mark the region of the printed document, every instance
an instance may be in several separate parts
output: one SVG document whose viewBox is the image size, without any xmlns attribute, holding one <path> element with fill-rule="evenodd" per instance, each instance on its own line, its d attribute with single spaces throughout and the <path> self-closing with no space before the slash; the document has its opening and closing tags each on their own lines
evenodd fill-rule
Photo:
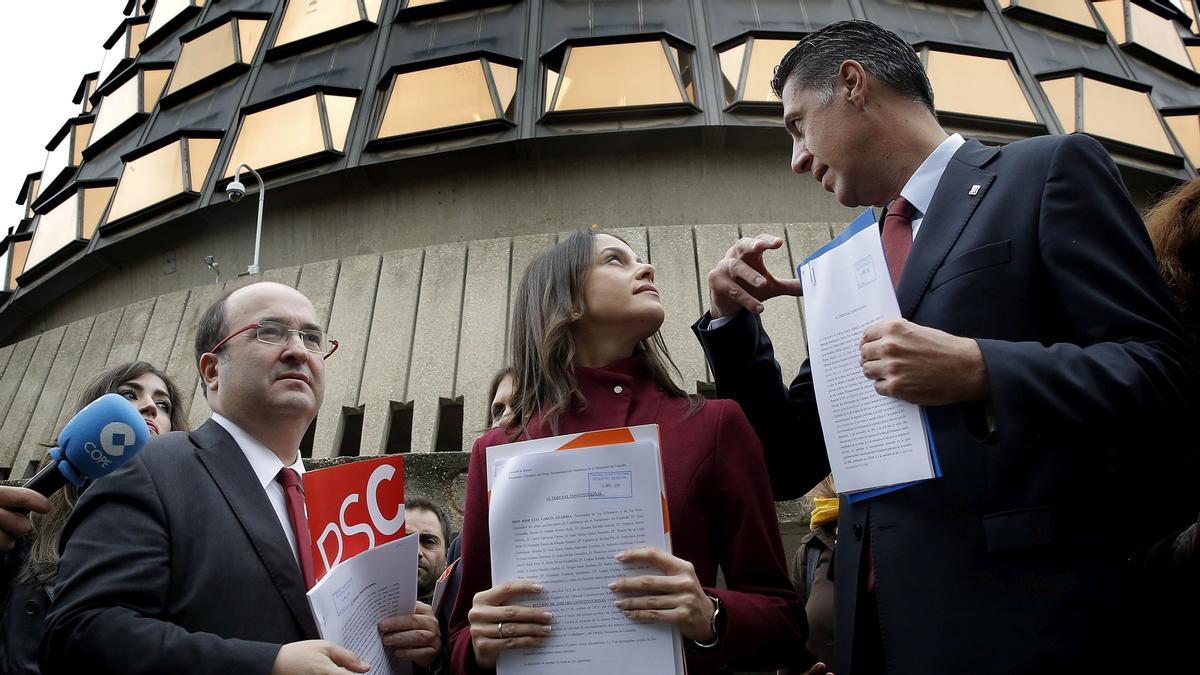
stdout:
<svg viewBox="0 0 1200 675">
<path fill-rule="evenodd" d="M 408 675 L 412 673 L 412 662 L 396 660 L 383 645 L 377 625 L 381 619 L 396 614 L 415 612 L 418 557 L 418 535 L 414 533 L 367 550 L 335 566 L 308 591 L 307 596 L 322 638 L 353 651 L 361 660 L 370 665 L 372 674 Z"/>
<path fill-rule="evenodd" d="M 681 635 L 669 624 L 630 621 L 613 603 L 620 598 L 606 587 L 618 577 L 663 573 L 652 566 L 621 563 L 614 558 L 619 551 L 637 547 L 653 547 L 671 551 L 656 425 L 545 439 L 488 448 L 489 506 L 493 584 L 516 579 L 532 579 L 544 585 L 543 593 L 516 600 L 521 604 L 545 609 L 553 614 L 552 633 L 541 648 L 505 651 L 498 659 L 497 675 L 543 675 L 678 674 L 684 674 Z"/>
<path fill-rule="evenodd" d="M 921 407 L 878 394 L 861 369 L 859 343 L 866 328 L 880 321 L 901 318 L 874 215 L 868 210 L 831 242 L 804 261 L 797 270 L 804 289 L 806 329 L 817 404 L 833 476 L 839 492 L 847 493 L 851 501 L 880 492 L 867 492 L 936 477 L 939 471 Z"/>
</svg>

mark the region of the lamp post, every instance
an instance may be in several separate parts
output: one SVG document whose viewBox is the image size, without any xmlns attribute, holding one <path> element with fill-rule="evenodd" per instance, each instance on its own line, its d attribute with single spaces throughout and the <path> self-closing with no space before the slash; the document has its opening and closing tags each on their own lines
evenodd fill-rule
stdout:
<svg viewBox="0 0 1200 675">
<path fill-rule="evenodd" d="M 260 272 L 259 261 L 265 192 L 265 184 L 259 174 L 247 164 L 241 163 L 235 168 L 235 177 L 226 188 L 226 193 L 231 202 L 238 202 L 245 195 L 246 189 L 240 179 L 241 172 L 243 168 L 256 178 L 259 184 L 258 203 L 253 263 L 247 268 L 247 274 L 254 275 Z"/>
</svg>

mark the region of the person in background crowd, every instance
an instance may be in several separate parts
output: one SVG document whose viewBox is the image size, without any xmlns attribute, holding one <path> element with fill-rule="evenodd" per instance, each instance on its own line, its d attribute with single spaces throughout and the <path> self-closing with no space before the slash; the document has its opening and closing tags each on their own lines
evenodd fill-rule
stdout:
<svg viewBox="0 0 1200 675">
<path fill-rule="evenodd" d="M 489 417 L 492 427 L 498 427 L 511 416 L 512 412 L 511 404 L 513 392 L 512 386 L 513 382 L 512 369 L 507 366 L 498 371 L 494 376 L 489 387 Z"/>
<path fill-rule="evenodd" d="M 405 521 L 407 534 L 418 533 L 419 543 L 418 600 L 430 605 L 436 584 L 446 566 L 447 547 L 450 536 L 450 525 L 442 510 L 429 500 L 421 497 L 407 497 L 405 503 Z"/>
<path fill-rule="evenodd" d="M 839 500 L 830 474 L 805 496 L 812 501 L 808 534 L 803 537 L 794 559 L 793 580 L 804 601 L 809 630 L 806 647 L 815 658 L 823 662 L 832 662 L 834 658 L 835 623 L 834 606 L 835 587 L 832 568 L 836 547 Z"/>
<path fill-rule="evenodd" d="M 1188 471 L 1181 472 L 1178 484 L 1155 486 L 1154 517 L 1167 516 L 1167 530 L 1136 556 L 1131 557 L 1135 608 L 1130 614 L 1130 624 L 1141 636 L 1135 643 L 1148 646 L 1150 668 L 1167 669 L 1178 665 L 1186 649 L 1200 632 L 1200 519 L 1195 498 L 1200 491 L 1200 462 L 1193 461 Z M 1179 186 L 1160 200 L 1145 216 L 1145 223 L 1155 250 L 1160 271 L 1175 300 L 1185 325 L 1196 343 L 1200 346 L 1200 179 L 1195 179 Z M 1190 440 L 1193 448 L 1200 448 L 1200 441 L 1194 434 Z"/>
<path fill-rule="evenodd" d="M 1150 242 L 1113 162 L 1099 142 L 1085 135 L 1040 136 L 993 148 L 944 131 L 937 120 L 932 89 L 911 43 L 868 21 L 842 21 L 808 34 L 782 58 L 771 85 L 783 103 L 783 123 L 791 139 L 793 172 L 810 174 L 845 207 L 887 207 L 880 226 L 884 258 L 903 318 L 870 324 L 859 341 L 859 365 L 877 393 L 923 407 L 944 475 L 865 500 L 840 503 L 836 567 L 836 668 L 841 675 L 933 673 L 1108 672 L 1121 627 L 1123 558 L 1156 520 L 1156 514 L 1114 508 L 1112 501 L 1133 483 L 1170 476 L 1195 446 L 1195 394 L 1200 388 L 1200 361 L 1156 268 Z M 763 263 L 764 252 L 785 245 L 777 236 L 738 240 L 709 273 L 709 312 L 694 325 L 715 377 L 717 394 L 740 402 L 764 446 L 777 499 L 801 495 L 830 472 L 809 363 L 786 387 L 759 314 L 772 296 L 801 294 L 800 280 L 774 278 Z"/>
<path fill-rule="evenodd" d="M 304 593 L 316 580 L 300 479 L 305 468 L 298 447 L 322 403 L 326 360 L 338 347 L 323 331 L 312 302 L 293 287 L 261 281 L 226 293 L 204 312 L 195 338 L 195 357 L 213 417 L 191 433 L 174 432 L 153 438 L 140 455 L 84 493 L 64 530 L 59 579 L 40 652 L 43 672 L 142 675 L 165 673 L 218 675 L 365 672 L 368 666 L 350 651 L 321 639 Z M 439 629 L 428 605 L 418 605 L 417 614 L 388 617 L 381 643 L 423 665 L 437 658 Z"/>
<path fill-rule="evenodd" d="M 813 663 L 803 646 L 806 630 L 803 608 L 789 581 L 774 507 L 759 444 L 736 404 L 686 395 L 670 378 L 670 361 L 658 332 L 665 315 L 654 280 L 654 271 L 622 239 L 588 230 L 573 233 L 534 261 L 524 275 L 516 299 L 511 343 L 514 386 L 511 419 L 475 441 L 469 470 L 462 544 L 463 581 L 452 618 L 451 663 L 453 673 L 491 673 L 502 650 L 540 646 L 553 628 L 549 613 L 514 603 L 516 597 L 538 593 L 537 579 L 492 586 L 483 449 L 515 440 L 650 423 L 659 424 L 673 554 L 654 548 L 612 552 L 625 562 L 647 563 L 661 569 L 663 575 L 615 579 L 613 600 L 630 620 L 665 622 L 677 627 L 685 640 L 688 673 L 701 675 L 733 669 L 762 670 L 793 664 L 807 667 Z M 728 588 L 715 588 L 718 565 Z"/>
<path fill-rule="evenodd" d="M 0 618 L 0 672 L 11 675 L 38 673 L 38 647 L 44 631 L 46 614 L 50 606 L 52 588 L 57 578 L 59 561 L 59 537 L 81 491 L 68 483 L 49 497 L 49 508 L 45 513 L 32 516 L 32 535 L 21 549 L 19 574 L 5 600 Z M 117 393 L 130 400 L 142 415 L 152 436 L 187 428 L 180 393 L 165 373 L 147 362 L 135 362 L 112 366 L 92 376 L 85 385 L 68 418 L 104 394 Z M 47 452 L 38 468 L 45 466 L 51 459 Z M 52 439 L 45 446 L 53 447 L 58 444 Z"/>
</svg>

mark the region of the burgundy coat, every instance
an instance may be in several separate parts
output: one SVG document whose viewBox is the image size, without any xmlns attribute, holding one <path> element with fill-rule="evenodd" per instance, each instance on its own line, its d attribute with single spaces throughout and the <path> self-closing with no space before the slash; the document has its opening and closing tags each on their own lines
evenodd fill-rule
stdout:
<svg viewBox="0 0 1200 675">
<path fill-rule="evenodd" d="M 737 403 L 725 400 L 708 401 L 689 417 L 689 399 L 668 397 L 659 390 L 638 360 L 628 358 L 601 369 L 578 368 L 576 373 L 587 409 L 560 417 L 559 434 L 655 423 L 659 424 L 674 555 L 693 563 L 698 578 L 708 593 L 723 600 L 728 616 L 727 630 L 713 652 L 686 654 L 689 675 L 721 672 L 725 669 L 770 670 L 793 662 L 804 666 L 809 659 L 804 648 L 807 628 L 803 604 L 789 581 L 775 508 L 760 444 Z M 492 430 L 474 442 L 469 473 L 462 538 L 462 583 L 450 625 L 453 673 L 487 673 L 475 664 L 467 615 L 475 594 L 492 587 L 485 477 L 485 448 L 508 442 L 506 430 Z M 718 565 L 728 589 L 715 589 Z M 535 438 L 553 434 L 529 425 Z"/>
</svg>

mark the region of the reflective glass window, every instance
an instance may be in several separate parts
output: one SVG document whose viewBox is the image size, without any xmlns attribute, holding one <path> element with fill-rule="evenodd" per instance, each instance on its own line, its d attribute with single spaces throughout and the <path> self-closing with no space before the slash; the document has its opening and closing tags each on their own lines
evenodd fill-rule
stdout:
<svg viewBox="0 0 1200 675">
<path fill-rule="evenodd" d="M 96 186 L 92 187 L 81 187 L 38 219 L 27 258 L 23 266 L 23 270 L 31 269 L 74 241 L 91 239 L 114 191 L 114 186 Z"/>
<path fill-rule="evenodd" d="M 1135 3 L 1122 0 L 1096 0 L 1094 6 L 1118 44 L 1137 44 L 1171 61 L 1188 68 L 1192 68 L 1192 62 L 1173 21 L 1157 14 Z M 1127 33 L 1126 18 L 1133 32 Z"/>
<path fill-rule="evenodd" d="M 285 162 L 324 152 L 340 151 L 344 145 L 356 98 L 321 94 L 315 94 L 246 115 L 243 120 L 224 175 L 231 178 L 238 163 L 247 163 L 259 171 Z M 326 143 L 323 131 L 323 123 L 329 125 L 330 143 Z"/>
<path fill-rule="evenodd" d="M 1165 120 L 1185 153 L 1194 166 L 1200 166 L 1200 115 L 1192 114 L 1183 115 L 1165 116 Z"/>
<path fill-rule="evenodd" d="M 1001 0 L 1002 8 L 1018 6 L 1024 9 L 1032 10 L 1078 24 L 1097 29 L 1095 19 L 1087 7 L 1088 0 Z"/>
<path fill-rule="evenodd" d="M 9 271 L 8 264 L 10 256 L 9 253 L 9 246 L 0 251 L 0 274 L 4 275 L 0 280 L 0 292 L 7 292 L 15 290 L 9 283 Z"/>
<path fill-rule="evenodd" d="M 145 34 L 153 35 L 182 13 L 192 7 L 203 7 L 206 0 L 156 0 L 151 12 L 150 19 Z"/>
<path fill-rule="evenodd" d="M 1067 133 L 1079 131 L 1170 154 L 1175 153 L 1147 93 L 1086 77 L 1076 76 L 1041 83 L 1056 114 Z M 1074 102 L 1080 91 L 1081 86 L 1083 119 L 1080 126 Z"/>
<path fill-rule="evenodd" d="M 41 182 L 41 178 L 35 178 L 30 182 L 30 186 L 28 196 L 25 202 L 25 219 L 30 219 L 34 217 L 34 213 L 32 209 L 32 205 L 36 200 L 39 195 L 39 191 Z"/>
<path fill-rule="evenodd" d="M 139 44 L 146 38 L 148 23 L 144 22 L 130 24 L 127 28 L 124 49 L 125 58 L 134 59 L 140 54 Z"/>
<path fill-rule="evenodd" d="M 398 74 L 394 77 L 388 101 L 385 107 L 377 137 L 384 138 L 504 118 L 512 119 L 517 77 L 517 68 L 478 59 L 465 62 Z M 488 85 L 489 76 L 494 82 L 501 110 L 497 110 Z"/>
<path fill-rule="evenodd" d="M 82 165 L 83 160 L 82 153 L 89 143 L 93 127 L 93 123 L 83 123 L 75 125 L 72 134 L 72 152 L 71 165 L 76 166 Z"/>
<path fill-rule="evenodd" d="M 135 115 L 150 112 L 160 96 L 170 71 L 165 69 L 145 70 L 132 76 L 117 88 L 103 97 L 99 103 L 94 128 L 91 135 L 92 143 L 101 139 Z"/>
<path fill-rule="evenodd" d="M 930 50 L 928 54 L 927 73 L 933 88 L 935 106 L 938 111 L 1028 122 L 1038 121 L 1020 84 L 1011 61 L 1007 59 Z"/>
<path fill-rule="evenodd" d="M 89 77 L 86 81 L 83 87 L 83 97 L 81 110 L 81 114 L 88 114 L 92 112 L 93 108 L 91 101 L 91 97 L 95 91 L 97 83 L 97 78 L 93 77 Z"/>
<path fill-rule="evenodd" d="M 32 242 L 28 240 L 10 242 L 9 254 L 11 258 L 8 277 L 6 280 L 7 286 L 7 290 L 15 290 L 17 286 L 16 278 L 22 273 L 26 265 L 30 248 Z"/>
<path fill-rule="evenodd" d="M 796 45 L 797 40 L 750 37 L 747 42 L 729 48 L 719 54 L 726 103 L 730 104 L 738 101 L 760 103 L 778 103 L 779 99 L 773 93 L 770 86 L 775 68 L 789 50 Z M 739 87 L 742 93 L 738 96 Z M 749 64 L 744 63 L 749 58 Z"/>
<path fill-rule="evenodd" d="M 273 46 L 284 45 L 361 21 L 377 22 L 382 0 L 288 0 L 284 15 Z"/>
<path fill-rule="evenodd" d="M 76 166 L 71 164 L 73 143 L 71 135 L 67 134 L 53 149 L 48 152 L 47 159 L 42 171 L 42 184 L 47 187 L 52 186 L 66 172 Z"/>
<path fill-rule="evenodd" d="M 567 49 L 561 69 L 549 68 L 558 89 L 547 107 L 551 111 L 562 111 L 666 104 L 693 103 L 684 83 L 675 70 L 691 72 L 690 53 L 685 53 L 686 63 L 680 63 L 678 54 L 661 40 L 605 45 L 572 46 Z"/>
<path fill-rule="evenodd" d="M 175 92 L 233 64 L 250 62 L 261 38 L 266 25 L 266 20 L 234 19 L 184 43 L 178 60 L 175 65 L 167 94 Z M 235 24 L 238 38 L 235 42 Z"/>
<path fill-rule="evenodd" d="M 219 142 L 217 138 L 182 138 L 172 143 L 126 163 L 107 220 L 113 222 L 182 194 L 199 192 L 211 167 Z M 188 173 L 185 186 L 185 167 Z"/>
</svg>

